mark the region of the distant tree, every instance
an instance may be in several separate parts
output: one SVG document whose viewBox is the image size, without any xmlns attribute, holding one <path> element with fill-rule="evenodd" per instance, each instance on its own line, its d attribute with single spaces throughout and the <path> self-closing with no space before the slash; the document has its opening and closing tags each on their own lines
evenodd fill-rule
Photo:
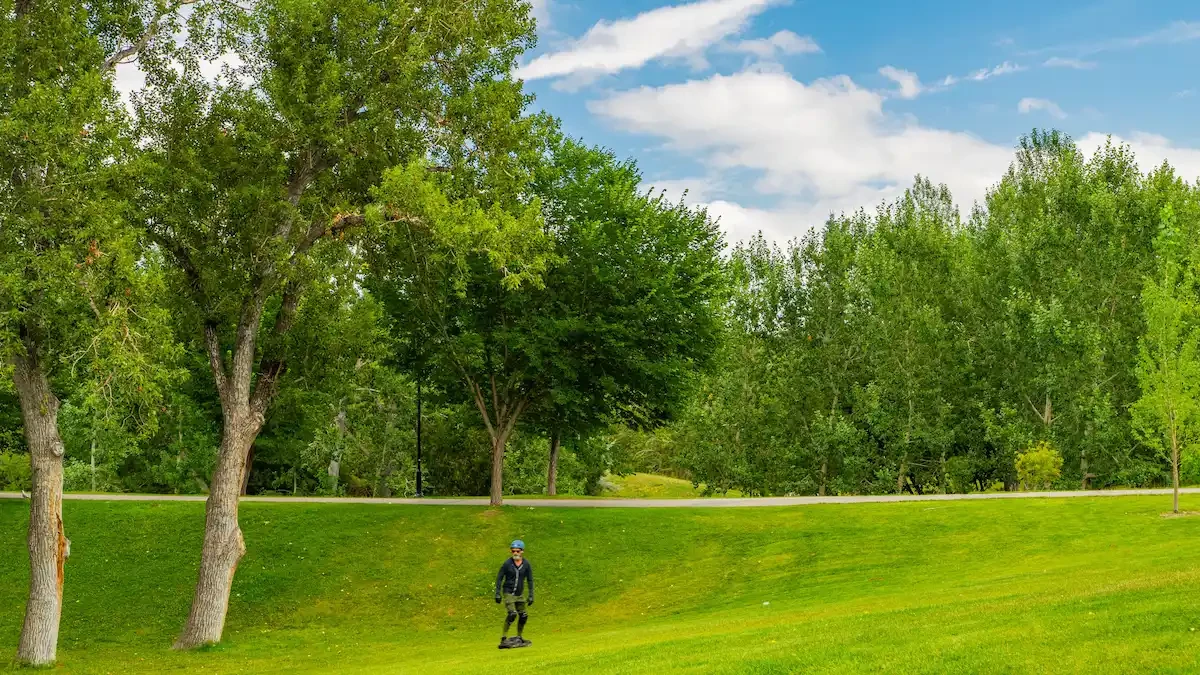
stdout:
<svg viewBox="0 0 1200 675">
<path fill-rule="evenodd" d="M 1168 204 L 1162 211 L 1160 230 L 1155 240 L 1155 250 L 1158 270 L 1154 276 L 1148 276 L 1141 296 L 1147 331 L 1140 341 L 1137 373 L 1143 394 L 1132 409 L 1135 428 L 1144 442 L 1166 455 L 1171 467 L 1174 512 L 1179 511 L 1179 471 L 1181 450 L 1200 437 L 1200 335 L 1197 324 L 1200 302 L 1197 272 L 1200 263 L 1172 205 Z M 1194 202 L 1184 207 L 1184 212 L 1194 218 L 1197 214 Z M 1190 232 L 1194 235 L 1197 222 L 1193 222 Z"/>
<path fill-rule="evenodd" d="M 1018 455 L 1015 464 L 1015 468 L 1019 479 L 1025 488 L 1041 489 L 1048 488 L 1053 481 L 1059 478 L 1063 462 L 1061 455 L 1047 441 L 1041 441 Z"/>
<path fill-rule="evenodd" d="M 321 349 L 321 345 L 298 344 L 293 329 L 310 296 L 331 284 L 353 286 L 360 270 L 355 243 L 384 223 L 411 220 L 427 206 L 422 173 L 442 169 L 447 180 L 499 192 L 507 191 L 528 122 L 522 114 L 528 98 L 509 74 L 517 56 L 534 41 L 528 5 L 517 0 L 308 2 L 272 0 L 258 3 L 203 3 L 189 16 L 186 39 L 166 58 L 145 62 L 147 89 L 135 98 L 142 153 L 142 213 L 151 239 L 172 266 L 177 311 L 191 333 L 190 350 L 207 358 L 221 407 L 223 423 L 220 449 L 210 489 L 197 587 L 188 621 L 174 646 L 184 650 L 221 640 L 233 576 L 245 549 L 236 513 L 249 455 L 298 349 Z M 203 77 L 201 63 L 225 55 L 230 64 L 215 81 Z M 373 187 L 389 188 L 386 212 L 371 208 Z M 494 226 L 485 216 L 452 225 L 459 228 Z M 389 181 L 384 173 L 400 166 Z"/>
<path fill-rule="evenodd" d="M 720 233 L 705 213 L 640 192 L 641 176 L 632 160 L 619 161 L 611 152 L 567 140 L 558 145 L 536 175 L 531 191 L 541 198 L 547 226 L 560 260 L 547 272 L 544 286 L 530 294 L 528 337 L 536 370 L 529 375 L 541 390 L 529 413 L 529 426 L 544 433 L 550 442 L 547 494 L 555 495 L 559 445 L 563 437 L 587 436 L 614 421 L 649 428 L 673 417 L 690 394 L 690 380 L 712 364 L 720 331 L 719 301 L 725 289 Z"/>
<path fill-rule="evenodd" d="M 32 469 L 32 498 L 29 531 L 30 591 L 17 659 L 35 666 L 55 661 L 65 565 L 71 551 L 63 523 L 64 446 L 58 420 L 64 381 L 87 387 L 93 403 L 102 398 L 106 407 L 131 401 L 149 415 L 138 422 L 153 425 L 154 362 L 148 344 L 163 335 L 158 312 L 133 310 L 151 298 L 135 263 L 139 255 L 126 208 L 128 130 L 112 84 L 112 69 L 120 60 L 136 57 L 157 29 L 170 23 L 166 5 L 156 2 L 119 1 L 65 5 L 37 0 L 0 0 L 0 359 L 10 366 Z"/>
</svg>

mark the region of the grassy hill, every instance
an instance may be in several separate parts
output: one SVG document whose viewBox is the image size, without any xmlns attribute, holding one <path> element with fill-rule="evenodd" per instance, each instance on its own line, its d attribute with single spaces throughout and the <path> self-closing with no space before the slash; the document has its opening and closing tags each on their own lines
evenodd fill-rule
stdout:
<svg viewBox="0 0 1200 675">
<path fill-rule="evenodd" d="M 635 473 L 624 476 L 614 475 L 606 475 L 601 482 L 603 493 L 600 497 L 582 497 L 578 495 L 558 495 L 557 498 L 574 500 L 602 498 L 609 499 L 692 499 L 705 497 L 702 489 L 693 486 L 690 481 L 661 475 L 641 473 Z M 543 494 L 531 494 L 527 495 L 515 495 L 516 497 L 544 499 L 548 497 Z M 715 496 L 728 497 L 741 497 L 742 493 L 738 491 L 731 491 L 726 494 Z"/>
<path fill-rule="evenodd" d="M 146 672 L 537 673 L 690 672 L 694 673 L 887 672 L 1197 672 L 1200 662 L 1200 518 L 1162 518 L 1166 497 L 1122 498 L 845 505 L 749 509 L 539 509 L 301 504 L 245 504 L 241 517 L 249 551 L 237 573 L 224 645 L 198 653 L 178 654 L 167 649 L 187 613 L 202 533 L 202 503 L 66 503 L 66 522 L 73 545 L 68 571 L 58 673 Z M 535 643 L 525 650 L 497 651 L 502 612 L 491 600 L 495 573 L 513 537 L 525 538 L 539 585 L 527 636 Z M 25 547 L 26 503 L 0 502 L 0 649 L 15 653 L 27 581 Z M 1200 507 L 1200 499 L 1187 495 L 1185 507 Z"/>
</svg>

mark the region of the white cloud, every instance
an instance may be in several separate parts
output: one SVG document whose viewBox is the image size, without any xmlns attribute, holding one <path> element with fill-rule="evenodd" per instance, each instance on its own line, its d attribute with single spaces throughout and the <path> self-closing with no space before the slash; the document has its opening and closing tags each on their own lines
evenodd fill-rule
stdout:
<svg viewBox="0 0 1200 675">
<path fill-rule="evenodd" d="M 662 193 L 667 201 L 675 203 L 682 199 L 688 203 L 693 205 L 709 201 L 714 193 L 716 187 L 711 178 L 692 178 L 649 180 L 643 180 L 641 187 L 643 192 L 652 188 L 655 195 Z"/>
<path fill-rule="evenodd" d="M 1134 154 L 1140 169 L 1145 172 L 1154 170 L 1165 161 L 1170 163 L 1180 177 L 1191 182 L 1200 181 L 1200 149 L 1179 147 L 1163 136 L 1142 132 L 1132 132 L 1128 138 L 1112 135 L 1113 145 L 1127 144 Z M 1109 135 L 1097 132 L 1090 132 L 1077 141 L 1079 148 L 1089 157 L 1104 146 Z"/>
<path fill-rule="evenodd" d="M 951 75 L 945 77 L 940 83 L 940 87 L 944 89 L 955 85 L 965 80 L 976 81 L 984 81 L 999 76 L 1020 72 L 1027 69 L 1023 66 L 1005 61 L 999 65 L 991 68 L 982 68 L 962 77 Z"/>
<path fill-rule="evenodd" d="M 1029 55 L 1059 52 L 1070 52 L 1079 56 L 1083 56 L 1112 51 L 1130 49 L 1159 44 L 1176 44 L 1200 39 L 1200 21 L 1175 21 L 1160 29 L 1144 34 L 1131 37 L 1109 39 L 1093 42 L 1052 46 L 1024 52 Z"/>
<path fill-rule="evenodd" d="M 535 18 L 539 32 L 546 29 L 550 26 L 550 11 L 552 0 L 527 0 L 531 5 L 531 15 Z"/>
<path fill-rule="evenodd" d="M 984 68 L 976 71 L 969 76 L 970 80 L 981 81 L 998 76 L 1022 71 L 1025 67 L 1005 61 L 1005 62 L 993 68 Z"/>
<path fill-rule="evenodd" d="M 1052 57 L 1043 62 L 1043 67 L 1056 68 L 1066 68 L 1080 70 L 1094 69 L 1097 65 L 1095 62 L 1072 58 Z"/>
<path fill-rule="evenodd" d="M 878 72 L 885 77 L 891 80 L 899 85 L 899 94 L 900 98 L 909 99 L 915 98 L 924 90 L 917 74 L 909 71 L 898 69 L 889 65 L 880 68 Z"/>
<path fill-rule="evenodd" d="M 656 88 L 643 87 L 589 103 L 589 109 L 623 130 L 664 138 L 668 146 L 707 164 L 715 171 L 751 170 L 760 174 L 754 189 L 762 195 L 781 199 L 778 209 L 745 208 L 728 201 L 711 201 L 728 215 L 725 225 L 731 233 L 744 233 L 760 226 L 782 240 L 822 224 L 829 214 L 872 207 L 903 192 L 918 173 L 948 184 L 965 211 L 998 180 L 1011 161 L 1012 151 L 964 133 L 928 128 L 883 112 L 884 94 L 860 88 L 845 75 L 804 84 L 781 72 L 745 71 Z"/>
<path fill-rule="evenodd" d="M 1067 116 L 1057 104 L 1047 99 L 1033 98 L 1027 97 L 1021 99 L 1018 104 L 1018 111 L 1023 114 L 1026 114 L 1037 111 L 1043 111 L 1057 119 L 1065 119 Z"/>
<path fill-rule="evenodd" d="M 1192 89 L 1185 89 L 1177 92 L 1172 96 L 1175 98 L 1190 98 L 1196 96 L 1196 90 Z"/>
<path fill-rule="evenodd" d="M 782 4 L 788 0 L 704 0 L 694 3 L 657 8 L 628 19 L 599 22 L 563 50 L 541 55 L 518 69 L 517 75 L 526 80 L 571 77 L 567 87 L 585 84 L 600 76 L 642 66 L 654 60 L 668 58 L 686 59 L 698 66 L 704 63 L 704 53 L 710 46 L 745 29 L 750 19 L 773 5 Z"/>
<path fill-rule="evenodd" d="M 745 40 L 739 42 L 729 47 L 729 51 L 747 53 L 766 59 L 774 57 L 777 53 L 787 55 L 814 53 L 818 53 L 822 50 L 811 36 L 800 36 L 790 30 L 784 30 L 776 33 L 768 38 Z"/>
<path fill-rule="evenodd" d="M 739 242 L 745 242 L 760 232 L 769 240 L 782 244 L 791 239 L 800 237 L 808 231 L 824 223 L 824 217 L 815 222 L 809 213 L 800 210 L 784 208 L 771 210 L 745 206 L 722 199 L 698 205 L 707 209 L 708 215 L 717 221 L 725 235 L 726 246 L 731 249 Z"/>
</svg>

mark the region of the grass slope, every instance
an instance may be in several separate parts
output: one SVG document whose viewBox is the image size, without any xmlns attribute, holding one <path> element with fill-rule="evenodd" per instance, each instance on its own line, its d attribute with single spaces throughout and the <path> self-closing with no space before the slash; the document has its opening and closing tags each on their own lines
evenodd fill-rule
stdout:
<svg viewBox="0 0 1200 675">
<path fill-rule="evenodd" d="M 601 497 L 591 497 L 576 495 L 559 495 L 552 497 L 542 494 L 515 495 L 514 498 L 561 499 L 577 500 L 582 499 L 692 499 L 705 497 L 701 488 L 694 487 L 690 481 L 661 475 L 641 473 L 634 473 L 626 476 L 610 475 L 605 476 L 604 481 L 608 486 Z M 734 490 L 717 496 L 724 497 L 743 497 L 742 492 Z"/>
<path fill-rule="evenodd" d="M 73 550 L 68 568 L 58 673 L 204 672 L 485 673 L 510 670 L 578 675 L 595 672 L 783 673 L 794 672 L 1016 673 L 1021 672 L 1197 672 L 1200 663 L 1200 518 L 1162 519 L 1167 498 L 1121 498 L 878 504 L 742 509 L 480 509 L 465 507 L 298 504 L 244 504 L 241 518 L 249 551 L 237 573 L 224 644 L 202 652 L 179 654 L 167 649 L 187 614 L 202 533 L 203 504 L 67 502 L 65 519 Z M 507 542 L 516 536 L 526 539 L 539 586 L 527 635 L 535 644 L 524 650 L 496 651 L 502 611 L 492 602 L 492 585 Z M 6 501 L 0 504 L 0 648 L 15 653 L 28 578 L 24 541 L 28 504 Z M 1200 508 L 1200 499 L 1188 496 L 1184 507 Z"/>
</svg>

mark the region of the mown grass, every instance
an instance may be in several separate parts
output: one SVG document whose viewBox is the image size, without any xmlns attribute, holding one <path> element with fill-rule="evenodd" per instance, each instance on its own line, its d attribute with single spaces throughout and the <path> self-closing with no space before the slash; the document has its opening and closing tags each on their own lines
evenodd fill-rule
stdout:
<svg viewBox="0 0 1200 675">
<path fill-rule="evenodd" d="M 67 502 L 65 521 L 74 546 L 68 567 L 58 673 L 204 672 L 493 673 L 502 670 L 543 673 L 683 672 L 710 673 L 873 672 L 937 673 L 1118 672 L 1200 672 L 1200 518 L 1161 518 L 1169 497 L 1112 497 L 725 509 L 581 509 L 245 503 L 241 510 L 248 550 L 238 573 L 223 645 L 185 655 L 168 649 L 188 610 L 202 533 L 203 504 Z M 539 585 L 527 635 L 535 644 L 525 650 L 495 650 L 502 613 L 492 601 L 492 585 L 507 542 L 516 536 L 526 540 Z M 12 656 L 19 633 L 27 581 L 24 539 L 27 503 L 0 502 L 0 645 Z M 1200 498 L 1187 495 L 1183 507 L 1200 508 Z"/>
<path fill-rule="evenodd" d="M 604 481 L 612 487 L 605 490 L 601 496 L 594 497 L 575 495 L 559 495 L 552 497 L 542 494 L 516 495 L 511 498 L 564 499 L 685 499 L 704 498 L 703 489 L 695 487 L 690 481 L 656 474 L 634 473 L 625 476 L 613 475 L 606 476 Z M 735 498 L 743 496 L 740 491 L 731 491 L 725 494 L 708 496 L 731 497 Z"/>
</svg>

